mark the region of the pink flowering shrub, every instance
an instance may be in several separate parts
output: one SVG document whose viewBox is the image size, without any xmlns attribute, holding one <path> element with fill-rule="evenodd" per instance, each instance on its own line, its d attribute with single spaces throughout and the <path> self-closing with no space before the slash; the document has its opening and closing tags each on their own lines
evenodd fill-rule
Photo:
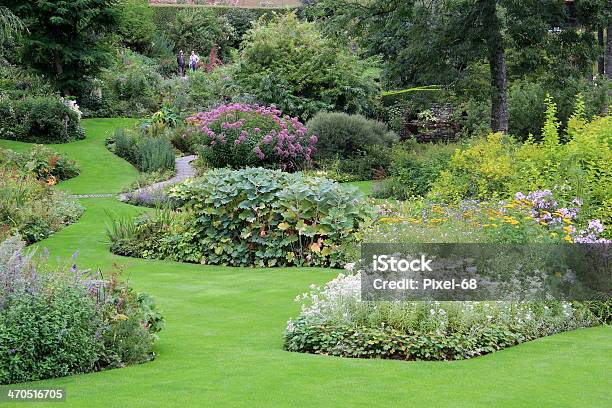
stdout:
<svg viewBox="0 0 612 408">
<path fill-rule="evenodd" d="M 207 165 L 215 168 L 224 167 L 238 168 L 249 167 L 269 167 L 292 171 L 308 166 L 315 149 L 318 136 L 309 136 L 305 126 L 296 118 L 292 118 L 273 107 L 235 103 L 220 106 L 210 111 L 197 113 L 187 119 L 188 123 L 199 132 L 200 155 Z"/>
</svg>

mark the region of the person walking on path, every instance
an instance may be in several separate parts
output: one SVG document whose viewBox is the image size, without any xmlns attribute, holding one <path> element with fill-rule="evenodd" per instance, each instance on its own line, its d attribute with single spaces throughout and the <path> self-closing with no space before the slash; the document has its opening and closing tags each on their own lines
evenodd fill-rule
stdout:
<svg viewBox="0 0 612 408">
<path fill-rule="evenodd" d="M 200 59 L 198 55 L 194 52 L 196 51 L 192 51 L 189 60 L 189 66 L 192 71 L 195 71 L 197 68 L 198 63 Z"/>
<path fill-rule="evenodd" d="M 177 62 L 179 70 L 179 75 L 182 77 L 186 76 L 185 75 L 185 57 L 182 49 L 180 51 L 177 57 Z"/>
</svg>

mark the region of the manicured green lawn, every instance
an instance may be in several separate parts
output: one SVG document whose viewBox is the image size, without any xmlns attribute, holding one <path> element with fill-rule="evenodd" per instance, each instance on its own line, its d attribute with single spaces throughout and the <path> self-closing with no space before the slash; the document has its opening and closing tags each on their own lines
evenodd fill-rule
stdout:
<svg viewBox="0 0 612 408">
<path fill-rule="evenodd" d="M 117 193 L 137 178 L 138 172 L 132 165 L 114 155 L 105 148 L 103 140 L 118 127 L 130 127 L 136 122 L 132 119 L 88 119 L 83 121 L 83 125 L 86 131 L 86 139 L 72 143 L 48 145 L 52 149 L 66 154 L 77 162 L 81 170 L 79 177 L 61 183 L 58 187 L 74 194 L 94 194 Z M 7 148 L 22 152 L 30 149 L 32 144 L 5 140 L 0 140 L 0 147 Z"/>
<path fill-rule="evenodd" d="M 50 249 L 52 254 L 67 257 L 79 249 L 79 265 L 108 271 L 113 263 L 121 263 L 136 290 L 152 293 L 165 315 L 167 323 L 156 346 L 158 357 L 154 362 L 122 369 L 26 384 L 33 387 L 66 387 L 68 400 L 61 407 L 418 407 L 605 407 L 612 406 L 612 391 L 609 368 L 612 363 L 612 328 L 606 327 L 579 330 L 545 338 L 472 360 L 452 362 L 413 362 L 346 359 L 285 352 L 282 348 L 282 336 L 287 318 L 298 315 L 298 305 L 292 300 L 312 283 L 322 284 L 336 275 L 337 271 L 305 268 L 263 269 L 217 267 L 122 258 L 111 255 L 105 243 L 104 228 L 108 211 L 118 214 L 134 214 L 142 210 L 111 199 L 82 199 L 87 211 L 80 221 L 39 244 Z M 96 187 L 99 191 L 113 190 L 122 184 L 118 178 L 101 176 Z M 99 125 L 108 128 L 110 121 L 88 122 L 90 132 Z M 77 147 L 65 146 L 68 150 L 80 157 Z M 99 162 L 102 174 L 110 158 Z M 86 184 L 77 180 L 72 183 L 84 189 Z M 91 150 L 98 147 L 77 142 Z M 38 407 L 59 405 L 38 403 Z"/>
<path fill-rule="evenodd" d="M 372 190 L 373 184 L 374 186 L 375 181 L 359 181 L 355 182 L 351 182 L 347 183 L 344 184 L 349 185 L 357 187 L 364 195 L 369 196 Z"/>
</svg>

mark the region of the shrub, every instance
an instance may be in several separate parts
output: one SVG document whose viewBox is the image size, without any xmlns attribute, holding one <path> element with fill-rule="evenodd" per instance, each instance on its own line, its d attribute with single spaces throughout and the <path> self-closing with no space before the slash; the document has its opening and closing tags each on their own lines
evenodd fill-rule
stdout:
<svg viewBox="0 0 612 408">
<path fill-rule="evenodd" d="M 0 168 L 0 240 L 19 232 L 29 244 L 46 238 L 63 227 L 76 221 L 85 209 L 80 204 L 63 193 L 55 190 L 44 182 L 38 181 L 31 175 L 20 173 L 13 169 L 8 170 Z"/>
<path fill-rule="evenodd" d="M 169 38 L 175 45 L 177 51 L 183 49 L 187 58 L 193 49 L 199 54 L 208 55 L 208 53 L 213 46 L 223 46 L 225 41 L 224 34 L 224 28 L 227 32 L 227 27 L 224 26 L 224 20 L 218 18 L 213 10 L 206 8 L 183 8 L 176 13 L 175 17 L 175 21 L 168 25 L 166 31 Z"/>
<path fill-rule="evenodd" d="M 175 164 L 175 153 L 171 142 L 165 138 L 159 137 L 149 137 L 140 130 L 128 131 L 124 129 L 117 129 L 113 137 L 107 139 L 107 147 L 116 154 L 132 164 L 143 172 L 149 173 L 159 171 L 169 171 L 174 170 Z"/>
<path fill-rule="evenodd" d="M 57 97 L 31 97 L 17 100 L 0 99 L 0 137 L 2 138 L 27 142 L 42 143 L 62 143 L 85 138 L 84 131 L 80 125 L 80 113 L 77 108 L 72 108 Z"/>
<path fill-rule="evenodd" d="M 160 211 L 154 217 L 147 217 L 133 224 L 113 227 L 109 236 L 112 244 L 111 249 L 118 254 L 212 264 L 267 267 L 292 265 L 337 266 L 343 261 L 341 247 L 358 239 L 357 231 L 369 216 L 360 197 L 355 188 L 346 188 L 326 179 L 309 179 L 298 173 L 292 174 L 259 168 L 252 168 L 235 171 L 227 169 L 210 170 L 203 177 L 174 187 L 170 195 L 180 202 L 178 212 Z"/>
<path fill-rule="evenodd" d="M 144 294 L 136 294 L 113 272 L 108 280 L 97 279 L 75 267 L 39 271 L 37 265 L 45 264 L 24 251 L 24 244 L 16 236 L 0 243 L 0 384 L 34 381 L 109 368 L 147 361 L 154 357 L 151 350 L 156 334 L 163 326 L 163 319 L 151 298 Z"/>
<path fill-rule="evenodd" d="M 431 187 L 438 178 L 441 172 L 445 170 L 457 146 L 453 145 L 421 144 L 409 143 L 395 148 L 391 161 L 389 177 L 377 185 L 374 191 L 374 197 L 381 198 L 391 198 L 405 200 L 415 196 L 423 196 L 427 195 Z"/>
<path fill-rule="evenodd" d="M 6 149 L 0 149 L 0 167 L 8 167 L 30 172 L 38 179 L 52 183 L 76 177 L 79 173 L 79 169 L 76 163 L 63 154 L 55 152 L 48 148 L 42 145 L 34 145 L 28 154 L 22 154 Z"/>
<path fill-rule="evenodd" d="M 371 146 L 380 146 L 389 147 L 400 138 L 393 132 L 388 130 L 387 125 L 381 122 L 370 120 L 360 115 L 351 115 L 340 112 L 319 112 L 306 123 L 310 133 L 317 136 L 318 140 L 316 157 L 324 159 L 338 156 L 343 157 L 352 156 L 364 151 L 364 148 Z"/>
<path fill-rule="evenodd" d="M 546 92 L 541 84 L 524 81 L 517 81 L 512 84 L 509 94 L 509 132 L 522 140 L 526 140 L 531 135 L 539 135 L 545 119 L 544 110 L 544 103 L 546 96 Z"/>
<path fill-rule="evenodd" d="M 269 22 L 261 18 L 246 35 L 237 62 L 233 68 L 235 78 L 244 92 L 255 96 L 261 103 L 274 104 L 289 115 L 307 119 L 322 110 L 366 114 L 371 112 L 380 94 L 379 86 L 376 80 L 377 64 L 372 60 L 360 60 L 356 55 L 349 52 L 346 47 L 324 37 L 317 29 L 314 23 L 300 22 L 294 13 L 284 14 L 276 14 Z"/>
<path fill-rule="evenodd" d="M 199 131 L 200 156 L 212 167 L 228 167 L 237 168 L 255 166 L 282 168 L 288 170 L 294 170 L 307 166 L 314 151 L 318 139 L 315 135 L 308 137 L 306 127 L 296 118 L 291 118 L 276 108 L 242 104 L 221 105 L 212 111 L 199 113 L 187 119 L 189 124 Z"/>
<path fill-rule="evenodd" d="M 456 201 L 470 199 L 510 198 L 518 191 L 551 190 L 559 200 L 566 204 L 576 197 L 585 202 L 582 211 L 588 216 L 599 218 L 607 225 L 612 219 L 612 215 L 607 207 L 610 197 L 609 186 L 612 182 L 612 175 L 609 164 L 612 159 L 609 140 L 609 136 L 612 132 L 612 116 L 597 118 L 587 123 L 580 107 L 571 118 L 565 135 L 559 133 L 559 125 L 555 117 L 555 107 L 551 104 L 546 111 L 547 118 L 542 132 L 543 138 L 539 144 L 529 140 L 522 144 L 516 144 L 511 139 L 500 134 L 493 134 L 465 149 L 456 151 L 447 169 L 443 171 L 431 190 L 432 198 Z M 562 139 L 566 140 L 565 144 L 560 143 Z M 583 106 L 579 101 L 578 107 Z"/>
<path fill-rule="evenodd" d="M 141 141 L 137 146 L 138 154 L 138 166 L 141 171 L 146 172 L 150 172 L 162 170 L 170 170 L 174 169 L 175 159 L 174 151 L 170 142 L 164 139 L 150 139 L 152 138 Z"/>
<path fill-rule="evenodd" d="M 120 49 L 116 59 L 111 67 L 103 69 L 98 78 L 91 80 L 82 91 L 79 100 L 87 117 L 111 117 L 115 116 L 136 117 L 143 117 L 160 109 L 162 101 L 160 97 L 162 93 L 164 82 L 162 77 L 158 71 L 158 65 L 154 60 L 127 49 Z"/>
<path fill-rule="evenodd" d="M 357 358 L 387 358 L 407 360 L 453 360 L 470 358 L 489 353 L 526 341 L 563 331 L 598 324 L 593 315 L 584 307 L 566 302 L 394 302 L 362 302 L 360 298 L 361 290 L 360 273 L 350 276 L 341 275 L 321 288 L 317 288 L 298 298 L 302 305 L 302 311 L 297 320 L 289 320 L 285 334 L 285 350 Z"/>
</svg>

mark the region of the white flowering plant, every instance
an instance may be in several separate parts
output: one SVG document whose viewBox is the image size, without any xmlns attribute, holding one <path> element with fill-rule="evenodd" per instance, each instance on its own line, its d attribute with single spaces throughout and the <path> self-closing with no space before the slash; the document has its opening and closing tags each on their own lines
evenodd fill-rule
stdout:
<svg viewBox="0 0 612 408">
<path fill-rule="evenodd" d="M 296 320 L 289 320 L 285 334 L 285 348 L 290 351 L 364 358 L 388 358 L 408 360 L 443 360 L 471 358 L 527 341 L 560 332 L 595 325 L 598 321 L 587 308 L 580 304 L 557 301 L 541 302 L 477 301 L 459 302 L 416 301 L 404 302 L 371 302 L 361 301 L 361 283 L 360 272 L 353 274 L 343 274 L 321 287 L 311 286 L 311 291 L 297 297 L 296 301 L 302 303 L 302 312 Z"/>
</svg>

